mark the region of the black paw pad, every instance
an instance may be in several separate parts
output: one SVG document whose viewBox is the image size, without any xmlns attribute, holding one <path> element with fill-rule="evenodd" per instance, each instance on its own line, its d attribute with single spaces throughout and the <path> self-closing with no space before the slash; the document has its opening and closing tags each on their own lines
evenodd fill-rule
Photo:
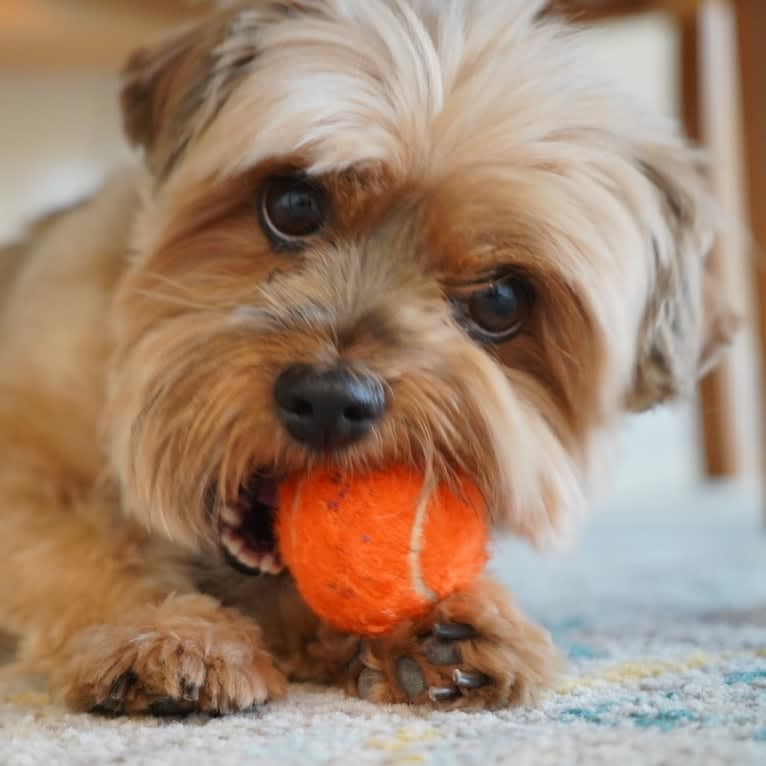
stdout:
<svg viewBox="0 0 766 766">
<path fill-rule="evenodd" d="M 401 688 L 410 700 L 415 700 L 425 691 L 426 687 L 425 679 L 422 670 L 416 661 L 409 657 L 404 656 L 398 659 L 396 665 L 396 674 L 398 682 Z"/>
<path fill-rule="evenodd" d="M 438 639 L 429 642 L 425 649 L 425 655 L 429 662 L 434 665 L 438 666 L 459 665 L 462 660 L 459 647 L 455 642 L 438 640 Z"/>
<path fill-rule="evenodd" d="M 362 699 L 369 699 L 373 690 L 378 684 L 385 683 L 385 677 L 383 673 L 366 667 L 360 674 L 357 681 L 357 689 L 359 694 Z"/>
<path fill-rule="evenodd" d="M 456 623 L 441 623 L 435 625 L 433 629 L 433 635 L 438 639 L 445 641 L 462 641 L 475 638 L 477 634 L 475 629 L 471 625 Z"/>
</svg>

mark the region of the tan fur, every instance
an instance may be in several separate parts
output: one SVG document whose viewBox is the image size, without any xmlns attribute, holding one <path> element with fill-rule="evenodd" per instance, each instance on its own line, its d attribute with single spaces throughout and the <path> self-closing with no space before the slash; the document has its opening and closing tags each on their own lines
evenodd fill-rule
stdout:
<svg viewBox="0 0 766 766">
<path fill-rule="evenodd" d="M 306 470 L 316 459 L 283 431 L 272 410 L 273 381 L 289 364 L 347 362 L 385 382 L 390 408 L 369 438 L 330 458 L 350 470 L 394 461 L 415 462 L 435 480 L 467 470 L 485 491 L 492 521 L 540 544 L 565 537 L 585 506 L 623 412 L 686 393 L 731 333 L 730 315 L 704 274 L 714 230 L 697 156 L 670 127 L 637 112 L 588 73 L 578 41 L 558 20 L 539 17 L 539 1 L 399 0 L 243 1 L 156 49 L 137 53 L 127 65 L 123 103 L 128 137 L 145 150 L 148 169 L 121 172 L 92 200 L 39 226 L 22 246 L 0 252 L 0 626 L 21 636 L 21 658 L 47 672 L 54 690 L 76 708 L 118 712 L 246 709 L 284 692 L 284 676 L 341 683 L 377 699 L 422 702 L 427 694 L 406 694 L 397 675 L 402 655 L 415 659 L 428 686 L 449 684 L 456 667 L 486 675 L 489 684 L 449 700 L 448 706 L 495 706 L 533 701 L 552 676 L 557 660 L 547 637 L 514 609 L 497 586 L 486 580 L 438 605 L 431 615 L 370 645 L 334 632 L 307 612 L 288 577 L 247 580 L 222 564 L 216 514 L 253 472 L 265 466 L 278 473 Z M 299 253 L 276 252 L 258 222 L 257 195 L 268 174 L 299 167 L 325 187 L 333 214 L 326 230 Z M 521 335 L 495 348 L 480 347 L 456 322 L 446 296 L 509 266 L 527 277 L 537 297 Z M 429 663 L 423 637 L 444 620 L 472 624 L 477 637 L 459 642 L 459 659 L 444 665 Z"/>
</svg>

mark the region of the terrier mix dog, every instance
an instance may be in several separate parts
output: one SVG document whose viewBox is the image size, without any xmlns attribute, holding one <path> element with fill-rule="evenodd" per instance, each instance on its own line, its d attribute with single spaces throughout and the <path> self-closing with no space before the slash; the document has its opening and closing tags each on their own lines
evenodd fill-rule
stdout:
<svg viewBox="0 0 766 766">
<path fill-rule="evenodd" d="M 22 244 L 2 253 L 0 287 L 0 626 L 19 636 L 19 659 L 47 674 L 51 689 L 75 709 L 123 713 L 227 712 L 248 709 L 285 694 L 287 678 L 339 683 L 366 699 L 465 707 L 494 707 L 533 701 L 554 675 L 558 659 L 546 633 L 523 618 L 499 586 L 485 578 L 381 638 L 367 641 L 333 631 L 306 610 L 276 555 L 271 525 L 278 481 L 322 459 L 347 470 L 407 462 L 442 478 L 457 470 L 470 473 L 485 494 L 492 522 L 540 545 L 564 536 L 582 511 L 622 415 L 688 392 L 728 337 L 731 317 L 705 270 L 715 231 L 698 158 L 671 127 L 640 112 L 587 72 L 578 37 L 536 0 L 249 0 L 234 3 L 161 46 L 135 54 L 126 67 L 122 99 L 127 137 L 143 149 L 145 164 L 118 174 L 90 201 L 40 222 Z"/>
</svg>

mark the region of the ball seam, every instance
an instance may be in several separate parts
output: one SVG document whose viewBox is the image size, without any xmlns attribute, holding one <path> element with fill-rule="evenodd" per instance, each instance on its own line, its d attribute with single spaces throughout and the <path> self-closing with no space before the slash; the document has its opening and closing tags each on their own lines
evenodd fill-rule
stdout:
<svg viewBox="0 0 766 766">
<path fill-rule="evenodd" d="M 412 585 L 418 596 L 426 601 L 436 601 L 436 593 L 427 586 L 422 571 L 420 555 L 422 550 L 423 536 L 423 531 L 429 506 L 429 496 L 424 491 L 419 501 L 413 523 L 408 556 L 410 573 Z"/>
</svg>

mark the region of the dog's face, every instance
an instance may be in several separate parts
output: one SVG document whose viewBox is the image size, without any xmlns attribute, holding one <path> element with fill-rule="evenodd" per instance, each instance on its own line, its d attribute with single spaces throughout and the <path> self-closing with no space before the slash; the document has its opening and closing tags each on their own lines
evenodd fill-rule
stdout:
<svg viewBox="0 0 766 766">
<path fill-rule="evenodd" d="M 271 569 L 269 522 L 276 479 L 322 460 L 352 469 L 401 462 L 419 464 L 434 481 L 466 471 L 483 489 L 493 519 L 539 543 L 560 534 L 577 515 L 621 414 L 687 391 L 726 333 L 728 316 L 706 287 L 704 263 L 713 235 L 695 157 L 669 129 L 634 112 L 583 71 L 579 45 L 556 21 L 540 19 L 540 2 L 481 0 L 308 0 L 280 3 L 263 0 L 236 4 L 162 47 L 137 54 L 128 66 L 123 100 L 129 136 L 143 147 L 154 178 L 138 223 L 136 255 L 116 302 L 110 421 L 112 462 L 129 508 L 151 527 L 192 546 L 214 544 L 251 569 Z"/>
</svg>

